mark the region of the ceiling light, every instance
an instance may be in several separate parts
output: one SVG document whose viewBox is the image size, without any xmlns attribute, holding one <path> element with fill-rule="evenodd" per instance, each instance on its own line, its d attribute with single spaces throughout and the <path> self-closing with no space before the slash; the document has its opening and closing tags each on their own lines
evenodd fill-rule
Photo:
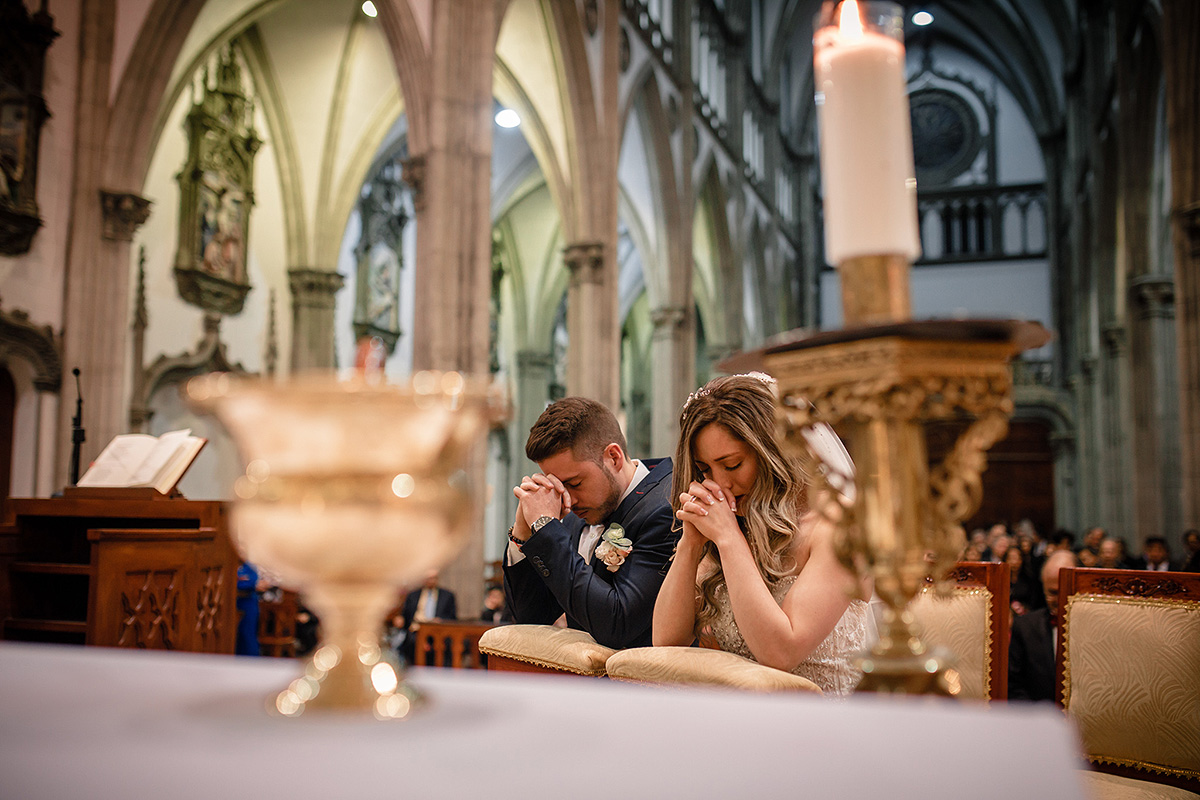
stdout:
<svg viewBox="0 0 1200 800">
<path fill-rule="evenodd" d="M 365 0 L 362 4 L 361 9 L 365 15 L 371 18 L 375 18 L 377 15 L 377 10 L 372 0 Z"/>
<path fill-rule="evenodd" d="M 514 109 L 504 108 L 496 113 L 495 118 L 496 125 L 506 128 L 514 128 L 520 125 L 521 121 L 519 115 Z"/>
<path fill-rule="evenodd" d="M 930 12 L 923 10 L 914 13 L 911 18 L 912 23 L 917 26 L 926 26 L 930 24 L 934 21 L 934 17 Z"/>
</svg>

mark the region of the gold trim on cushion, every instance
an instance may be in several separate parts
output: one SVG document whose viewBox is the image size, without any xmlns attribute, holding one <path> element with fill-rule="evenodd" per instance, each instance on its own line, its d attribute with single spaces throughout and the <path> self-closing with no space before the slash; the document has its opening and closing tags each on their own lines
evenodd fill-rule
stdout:
<svg viewBox="0 0 1200 800">
<path fill-rule="evenodd" d="M 934 587 L 924 587 L 909 607 L 926 636 L 927 643 L 943 647 L 953 652 L 958 661 L 953 666 L 968 686 L 977 679 L 982 691 L 968 690 L 966 685 L 958 697 L 988 700 L 991 695 L 991 666 L 993 649 L 992 622 L 992 605 L 993 593 L 985 587 L 973 586 L 954 586 L 952 597 L 939 597 Z M 945 636 L 944 632 L 930 625 L 930 621 L 922 616 L 922 606 L 939 605 L 942 611 L 952 610 L 951 604 L 965 607 L 963 600 L 969 600 L 979 597 L 982 601 L 982 627 L 980 631 L 982 642 L 981 674 L 973 676 L 963 670 L 964 662 L 969 656 L 956 651 L 952 641 L 954 637 Z M 966 614 L 956 614 L 952 622 L 962 622 Z M 978 648 L 979 642 L 973 641 L 969 643 L 971 649 Z M 977 609 L 971 609 L 972 613 L 977 613 Z"/>
<path fill-rule="evenodd" d="M 757 663 L 731 652 L 706 648 L 664 647 L 635 648 L 619 651 L 608 659 L 607 670 L 610 679 L 668 686 L 674 685 L 713 686 L 765 692 L 796 691 L 823 693 L 818 685 L 803 677 Z"/>
<path fill-rule="evenodd" d="M 1200 602 L 1078 593 L 1069 598 L 1063 613 L 1061 634 L 1064 648 L 1063 705 L 1076 721 L 1088 760 L 1190 779 L 1200 779 L 1200 731 L 1195 723 L 1200 716 L 1200 619 Z M 1141 619 L 1127 619 L 1132 609 Z M 1156 701 L 1162 708 L 1147 708 Z"/>
<path fill-rule="evenodd" d="M 605 662 L 616 650 L 599 644 L 585 631 L 546 625 L 501 625 L 486 631 L 479 640 L 479 652 L 552 669 L 588 676 L 605 676 Z"/>
</svg>

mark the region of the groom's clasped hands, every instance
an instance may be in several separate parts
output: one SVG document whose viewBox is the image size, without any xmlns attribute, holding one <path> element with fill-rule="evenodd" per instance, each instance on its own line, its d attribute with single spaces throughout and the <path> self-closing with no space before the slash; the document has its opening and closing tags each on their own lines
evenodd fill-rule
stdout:
<svg viewBox="0 0 1200 800">
<path fill-rule="evenodd" d="M 520 485 L 513 488 L 513 493 L 518 501 L 516 528 L 527 534 L 532 523 L 544 515 L 560 520 L 571 511 L 572 501 L 569 492 L 556 476 L 539 473 L 523 477 Z"/>
</svg>

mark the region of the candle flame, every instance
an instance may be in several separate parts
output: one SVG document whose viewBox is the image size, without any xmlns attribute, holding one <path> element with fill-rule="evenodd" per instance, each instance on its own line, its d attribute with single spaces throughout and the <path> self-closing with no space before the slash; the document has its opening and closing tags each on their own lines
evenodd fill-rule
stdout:
<svg viewBox="0 0 1200 800">
<path fill-rule="evenodd" d="M 863 25 L 856 0 L 844 0 L 839 9 L 839 29 L 843 39 L 851 41 L 860 41 L 863 37 Z"/>
</svg>

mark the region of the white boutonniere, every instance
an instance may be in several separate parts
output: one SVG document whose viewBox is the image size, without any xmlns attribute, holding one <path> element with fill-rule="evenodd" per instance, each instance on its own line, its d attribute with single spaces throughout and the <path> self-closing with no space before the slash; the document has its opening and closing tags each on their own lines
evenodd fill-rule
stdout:
<svg viewBox="0 0 1200 800">
<path fill-rule="evenodd" d="M 618 524 L 612 524 L 601 534 L 601 542 L 597 547 L 595 553 L 605 565 L 609 572 L 615 572 L 624 562 L 626 558 L 632 551 L 632 541 L 625 537 L 624 529 Z"/>
</svg>

